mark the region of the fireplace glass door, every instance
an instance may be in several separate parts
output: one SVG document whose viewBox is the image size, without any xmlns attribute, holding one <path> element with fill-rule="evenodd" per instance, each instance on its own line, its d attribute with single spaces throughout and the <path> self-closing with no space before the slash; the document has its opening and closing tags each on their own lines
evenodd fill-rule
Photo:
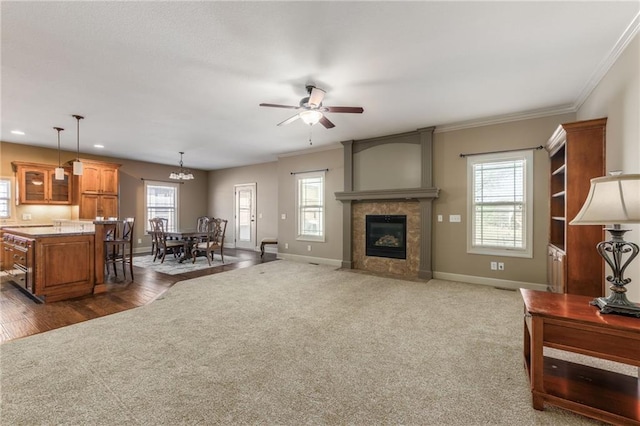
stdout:
<svg viewBox="0 0 640 426">
<path fill-rule="evenodd" d="M 406 259 L 406 215 L 366 215 L 366 256 L 383 257 L 399 259 Z"/>
</svg>

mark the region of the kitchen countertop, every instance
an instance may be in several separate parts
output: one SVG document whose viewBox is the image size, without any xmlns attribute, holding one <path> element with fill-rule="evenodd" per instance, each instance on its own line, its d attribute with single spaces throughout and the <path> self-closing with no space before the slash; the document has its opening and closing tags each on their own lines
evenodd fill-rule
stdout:
<svg viewBox="0 0 640 426">
<path fill-rule="evenodd" d="M 2 229 L 3 232 L 22 236 L 32 238 L 68 236 L 94 235 L 96 233 L 93 229 L 84 231 L 79 229 L 76 227 L 64 227 L 43 226 L 39 227 L 19 227 L 13 228 L 7 227 Z"/>
</svg>

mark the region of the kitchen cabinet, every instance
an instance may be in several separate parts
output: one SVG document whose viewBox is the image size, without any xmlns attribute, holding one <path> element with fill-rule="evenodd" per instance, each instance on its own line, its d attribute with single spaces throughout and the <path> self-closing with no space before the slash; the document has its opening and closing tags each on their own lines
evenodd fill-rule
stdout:
<svg viewBox="0 0 640 426">
<path fill-rule="evenodd" d="M 4 266 L 8 278 L 33 297 L 41 301 L 50 302 L 92 294 L 95 280 L 94 263 L 94 231 L 60 231 L 53 227 L 28 227 L 26 228 L 10 228 L 3 230 L 3 248 L 9 254 L 4 256 L 10 257 L 11 271 L 7 270 L 7 265 Z M 73 267 L 70 267 L 70 259 L 73 259 Z"/>
<path fill-rule="evenodd" d="M 12 162 L 15 168 L 17 179 L 18 193 L 18 202 L 21 204 L 38 204 L 71 205 L 73 200 L 71 172 L 71 168 L 64 168 L 64 180 L 59 180 L 55 179 L 55 166 L 41 164 L 21 162 Z"/>
<path fill-rule="evenodd" d="M 118 197 L 115 195 L 99 195 L 90 193 L 88 194 L 80 194 L 79 209 L 80 212 L 79 219 L 90 219 L 99 216 L 106 218 L 118 216 Z"/>
<path fill-rule="evenodd" d="M 79 207 L 79 219 L 94 219 L 98 216 L 106 217 L 118 217 L 119 175 L 119 164 L 104 162 L 93 160 L 79 159 L 83 164 L 83 174 L 79 176 L 74 176 L 74 186 L 75 190 L 74 197 L 75 202 Z"/>
<path fill-rule="evenodd" d="M 97 162 L 91 162 L 87 160 L 81 160 L 83 163 L 83 174 L 79 180 L 80 186 L 79 191 L 83 194 L 103 194 L 118 195 L 118 169 L 120 166 L 116 164 Z"/>
<path fill-rule="evenodd" d="M 598 297 L 605 295 L 604 274 L 604 263 L 595 246 L 605 238 L 601 225 L 569 225 L 586 200 L 590 187 L 590 179 L 605 176 L 605 158 L 606 118 L 561 124 L 545 145 L 550 157 L 549 216 L 549 251 L 548 261 L 553 263 L 548 265 L 549 277 L 549 290 L 556 292 Z"/>
</svg>

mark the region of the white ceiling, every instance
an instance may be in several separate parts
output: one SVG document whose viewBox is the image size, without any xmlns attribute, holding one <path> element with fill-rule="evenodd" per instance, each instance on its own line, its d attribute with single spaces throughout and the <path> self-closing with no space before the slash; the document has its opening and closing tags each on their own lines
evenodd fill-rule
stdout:
<svg viewBox="0 0 640 426">
<path fill-rule="evenodd" d="M 363 106 L 364 114 L 327 114 L 337 127 L 328 130 L 318 124 L 311 129 L 314 149 L 342 141 L 399 133 L 430 126 L 450 126 L 559 112 L 574 111 L 638 28 L 639 1 L 501 2 L 266 2 L 1 2 L 1 85 L 2 141 L 52 147 L 57 145 L 54 126 L 63 126 L 62 148 L 73 152 L 76 148 L 76 123 L 71 114 L 85 115 L 80 124 L 81 152 L 176 165 L 182 150 L 186 167 L 209 170 L 276 160 L 277 155 L 309 149 L 309 128 L 299 120 L 282 128 L 275 125 L 294 114 L 293 110 L 258 107 L 261 102 L 296 105 L 306 93 L 304 84 L 311 83 L 326 90 L 324 105 Z M 22 137 L 10 133 L 16 128 L 27 133 Z M 104 144 L 104 150 L 95 149 L 92 144 Z"/>
</svg>

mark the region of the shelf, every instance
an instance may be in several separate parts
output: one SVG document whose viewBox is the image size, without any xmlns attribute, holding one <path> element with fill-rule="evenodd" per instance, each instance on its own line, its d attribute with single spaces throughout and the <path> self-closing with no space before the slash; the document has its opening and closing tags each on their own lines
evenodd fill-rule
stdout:
<svg viewBox="0 0 640 426">
<path fill-rule="evenodd" d="M 564 221 L 562 222 L 566 221 L 566 218 L 565 217 L 555 216 L 551 218 L 552 220 L 559 221 Z"/>
<path fill-rule="evenodd" d="M 565 191 L 559 191 L 559 192 L 552 194 L 552 197 L 556 198 L 557 197 L 564 197 L 565 195 Z"/>
<path fill-rule="evenodd" d="M 552 176 L 563 174 L 564 174 L 566 168 L 567 167 L 563 164 L 551 173 Z"/>
<path fill-rule="evenodd" d="M 640 422 L 640 413 L 637 408 L 640 398 L 640 390 L 638 378 L 622 374 L 544 356 L 544 388 L 548 396 L 554 397 L 566 402 L 556 401 L 556 405 L 565 408 L 573 409 L 573 404 L 577 404 L 584 409 L 592 409 L 599 410 L 624 418 L 619 420 L 633 419 Z"/>
</svg>

